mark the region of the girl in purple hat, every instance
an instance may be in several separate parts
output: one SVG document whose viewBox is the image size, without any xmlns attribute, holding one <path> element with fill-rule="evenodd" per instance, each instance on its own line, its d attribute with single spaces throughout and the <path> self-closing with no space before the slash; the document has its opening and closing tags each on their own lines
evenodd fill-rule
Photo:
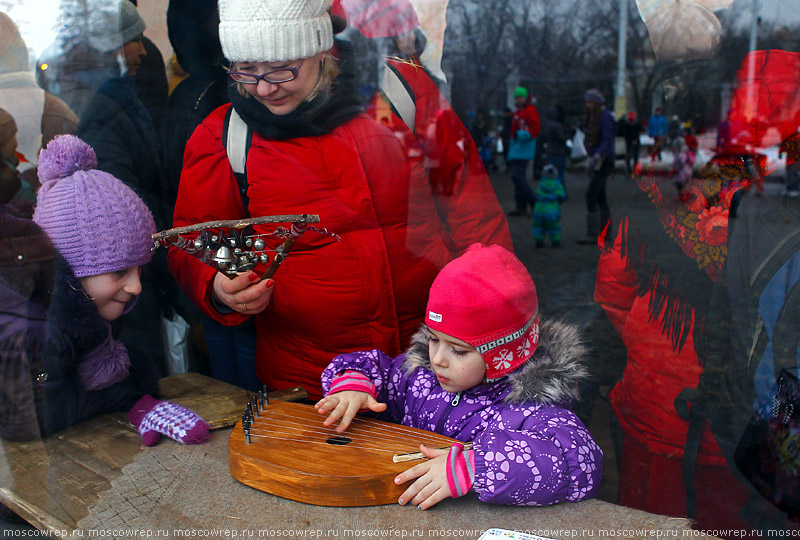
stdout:
<svg viewBox="0 0 800 540">
<path fill-rule="evenodd" d="M 315 405 L 326 426 L 339 422 L 336 430 L 343 433 L 359 410 L 369 410 L 386 419 L 472 443 L 471 449 L 456 443 L 448 451 L 420 446 L 427 459 L 395 477 L 396 484 L 411 483 L 398 501 L 426 509 L 448 497 L 459 497 L 473 490 L 480 500 L 488 503 L 539 506 L 591 498 L 597 493 L 602 475 L 603 453 L 583 423 L 567 408 L 577 396 L 577 383 L 587 376 L 584 347 L 575 328 L 557 321 L 540 321 L 535 285 L 523 264 L 503 247 L 474 244 L 461 256 L 444 267 L 431 286 L 424 322 L 407 352 L 394 359 L 377 350 L 338 355 L 322 374 L 322 385 L 326 396 Z"/>
<path fill-rule="evenodd" d="M 76 136 L 56 136 L 39 155 L 38 174 L 42 185 L 38 193 L 29 238 L 43 232 L 49 241 L 32 258 L 54 260 L 54 272 L 36 278 L 45 282 L 38 293 L 25 294 L 18 285 L 0 276 L 0 297 L 18 299 L 19 317 L 4 308 L 0 317 L 0 346 L 5 353 L 0 379 L 0 436 L 7 439 L 24 439 L 48 435 L 76 423 L 106 412 L 130 411 L 130 421 L 138 427 L 146 445 L 154 444 L 163 433 L 181 442 L 200 442 L 208 436 L 208 425 L 191 411 L 149 396 L 157 392 L 158 370 L 150 357 L 128 349 L 112 335 L 111 323 L 132 308 L 142 290 L 140 279 L 141 266 L 150 261 L 155 224 L 147 206 L 134 191 L 112 175 L 97 169 L 97 158 L 92 148 Z M 18 341 L 25 343 L 18 355 L 13 344 Z"/>
</svg>

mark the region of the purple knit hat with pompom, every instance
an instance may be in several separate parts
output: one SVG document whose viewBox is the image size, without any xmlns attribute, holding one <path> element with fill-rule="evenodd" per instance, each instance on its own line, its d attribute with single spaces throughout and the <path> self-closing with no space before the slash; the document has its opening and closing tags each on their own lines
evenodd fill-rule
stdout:
<svg viewBox="0 0 800 540">
<path fill-rule="evenodd" d="M 33 219 L 48 235 L 55 246 L 71 266 L 76 277 L 80 278 L 118 271 L 147 263 L 151 260 L 152 235 L 155 231 L 154 219 L 146 205 L 133 190 L 112 175 L 96 169 L 97 159 L 92 147 L 73 135 L 59 135 L 52 140 L 39 156 L 38 173 L 42 185 L 38 193 Z"/>
</svg>

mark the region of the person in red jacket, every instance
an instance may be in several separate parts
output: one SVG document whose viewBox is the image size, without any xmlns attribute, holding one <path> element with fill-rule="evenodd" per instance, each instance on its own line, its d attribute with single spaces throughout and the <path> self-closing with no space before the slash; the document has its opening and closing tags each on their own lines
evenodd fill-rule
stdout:
<svg viewBox="0 0 800 540">
<path fill-rule="evenodd" d="M 378 74 L 379 91 L 374 94 L 366 110 L 367 114 L 385 125 L 404 141 L 409 161 L 427 174 L 439 207 L 448 207 L 459 200 L 458 191 L 469 190 L 472 204 L 460 210 L 472 212 L 480 209 L 481 215 L 474 217 L 481 222 L 503 224 L 502 211 L 475 142 L 469 132 L 438 87 L 433 75 L 420 59 L 426 44 L 416 12 L 409 0 L 334 0 L 331 12 L 372 42 L 384 56 L 383 72 Z M 448 213 L 456 212 L 459 208 L 449 208 Z M 510 239 L 505 245 L 510 247 Z"/>
<path fill-rule="evenodd" d="M 526 88 L 520 86 L 514 90 L 515 105 L 517 109 L 512 118 L 510 146 L 508 156 L 511 178 L 514 184 L 516 209 L 508 214 L 512 216 L 523 216 L 527 214 L 528 206 L 532 209 L 536 201 L 536 197 L 527 179 L 527 171 L 528 163 L 534 161 L 536 150 L 536 140 L 540 131 L 540 123 L 538 111 L 532 101 Z"/>
<path fill-rule="evenodd" d="M 434 197 L 426 171 L 411 160 L 402 140 L 362 111 L 355 81 L 354 60 L 346 43 L 334 43 L 328 2 L 266 0 L 258 11 L 242 0 L 220 0 L 220 42 L 230 66 L 232 104 L 217 108 L 196 130 L 187 144 L 174 217 L 174 226 L 260 215 L 319 214 L 321 224 L 340 239 L 309 233 L 299 238 L 274 279 L 256 281 L 262 267 L 230 279 L 184 252 L 172 249 L 169 264 L 180 285 L 207 315 L 224 324 L 236 324 L 254 316 L 257 333 L 256 371 L 261 381 L 274 390 L 303 385 L 313 399 L 321 397 L 320 374 L 336 354 L 377 347 L 398 354 L 405 349 L 425 313 L 425 291 L 443 265 L 475 242 L 511 244 L 504 215 L 485 212 L 470 189 L 455 189 L 446 202 Z M 246 207 L 230 165 L 223 136 L 224 120 L 231 107 L 253 131 L 246 166 L 248 186 Z"/>
</svg>

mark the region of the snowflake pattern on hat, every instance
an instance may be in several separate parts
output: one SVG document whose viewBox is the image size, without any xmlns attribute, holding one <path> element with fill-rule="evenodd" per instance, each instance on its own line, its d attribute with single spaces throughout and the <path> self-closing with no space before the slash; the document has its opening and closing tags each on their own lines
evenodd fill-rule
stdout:
<svg viewBox="0 0 800 540">
<path fill-rule="evenodd" d="M 525 327 L 509 335 L 480 346 L 476 347 L 477 351 L 482 354 L 487 363 L 487 378 L 495 379 L 507 374 L 521 365 L 531 357 L 536 349 L 539 339 L 539 329 L 538 316 L 535 316 Z"/>
</svg>

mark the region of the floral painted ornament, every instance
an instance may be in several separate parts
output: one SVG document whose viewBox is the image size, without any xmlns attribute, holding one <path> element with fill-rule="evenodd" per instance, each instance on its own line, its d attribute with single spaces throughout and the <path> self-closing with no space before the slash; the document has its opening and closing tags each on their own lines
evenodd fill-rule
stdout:
<svg viewBox="0 0 800 540">
<path fill-rule="evenodd" d="M 782 142 L 779 148 L 779 153 L 786 154 L 786 161 L 787 165 L 800 161 L 800 134 L 795 134 L 795 135 Z"/>
<path fill-rule="evenodd" d="M 738 190 L 749 187 L 751 183 L 744 163 L 740 158 L 723 156 L 716 158 L 701 168 L 699 172 L 689 180 L 679 197 L 664 193 L 665 180 L 648 167 L 640 165 L 637 169 L 634 178 L 639 188 L 646 193 L 657 209 L 661 223 L 668 236 L 675 242 L 686 255 L 695 260 L 699 269 L 703 270 L 715 282 L 727 256 L 727 232 L 729 212 L 733 197 Z"/>
</svg>

